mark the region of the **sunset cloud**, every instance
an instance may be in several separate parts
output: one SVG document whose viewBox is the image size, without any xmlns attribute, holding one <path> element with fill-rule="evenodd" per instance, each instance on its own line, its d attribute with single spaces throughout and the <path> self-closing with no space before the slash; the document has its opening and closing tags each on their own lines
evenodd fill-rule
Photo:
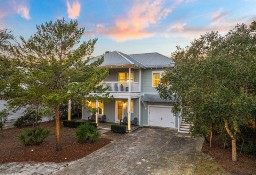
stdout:
<svg viewBox="0 0 256 175">
<path fill-rule="evenodd" d="M 67 9 L 68 17 L 71 19 L 75 19 L 79 17 L 80 13 L 80 6 L 81 6 L 78 0 L 74 0 L 73 3 L 70 3 L 69 0 L 66 1 Z"/>
<path fill-rule="evenodd" d="M 23 5 L 18 5 L 20 6 L 17 6 L 16 10 L 17 14 L 18 14 L 25 19 L 29 20 L 30 18 L 29 12 L 29 8 L 27 6 Z"/>
<path fill-rule="evenodd" d="M 188 2 L 184 0 L 176 0 L 171 3 L 164 0 L 134 0 L 132 6 L 126 15 L 119 17 L 114 20 L 114 24 L 110 27 L 106 26 L 99 26 L 95 29 L 94 33 L 102 34 L 107 36 L 116 41 L 120 42 L 130 40 L 147 38 L 155 35 L 155 33 L 149 30 L 150 27 L 159 23 L 164 19 L 172 12 L 174 7 L 179 4 L 183 2 Z"/>
<path fill-rule="evenodd" d="M 209 16 L 212 21 L 212 22 L 209 24 L 213 26 L 222 24 L 227 16 L 229 14 L 226 12 L 221 11 L 223 10 L 220 10 L 216 11 L 211 14 L 209 15 L 211 16 Z"/>
</svg>

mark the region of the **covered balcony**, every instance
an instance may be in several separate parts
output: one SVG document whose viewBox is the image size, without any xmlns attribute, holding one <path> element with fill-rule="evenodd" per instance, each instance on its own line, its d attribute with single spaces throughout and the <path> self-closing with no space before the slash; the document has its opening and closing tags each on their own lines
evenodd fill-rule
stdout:
<svg viewBox="0 0 256 175">
<path fill-rule="evenodd" d="M 130 82 L 129 84 L 129 81 L 125 82 L 115 81 L 110 81 L 106 82 L 104 82 L 100 83 L 102 84 L 104 88 L 108 88 L 107 92 L 119 92 L 123 93 L 128 92 L 140 92 L 140 86 L 139 82 Z"/>
</svg>

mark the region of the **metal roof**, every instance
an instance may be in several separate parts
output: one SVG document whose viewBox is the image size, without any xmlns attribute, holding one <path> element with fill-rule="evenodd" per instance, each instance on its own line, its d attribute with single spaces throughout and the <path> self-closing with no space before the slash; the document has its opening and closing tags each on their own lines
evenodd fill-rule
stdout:
<svg viewBox="0 0 256 175">
<path fill-rule="evenodd" d="M 174 102 L 171 100 L 162 99 L 159 94 L 144 94 L 141 99 L 143 102 Z"/>
<path fill-rule="evenodd" d="M 147 68 L 159 68 L 172 67 L 174 66 L 174 62 L 173 59 L 165 56 L 156 52 L 152 53 L 148 53 L 136 54 L 131 54 L 130 56 L 142 64 Z"/>
<path fill-rule="evenodd" d="M 158 53 L 152 53 L 136 54 L 128 55 L 121 52 L 115 51 L 104 54 L 104 60 L 100 67 L 128 67 L 147 68 L 163 68 L 170 67 L 174 66 L 174 63 L 172 59 Z M 97 60 L 103 56 L 98 56 L 93 58 L 89 61 L 89 64 Z"/>
</svg>

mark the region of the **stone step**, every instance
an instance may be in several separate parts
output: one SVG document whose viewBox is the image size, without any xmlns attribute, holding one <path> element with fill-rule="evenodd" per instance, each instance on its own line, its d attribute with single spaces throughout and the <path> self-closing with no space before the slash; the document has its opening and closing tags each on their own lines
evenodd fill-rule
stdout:
<svg viewBox="0 0 256 175">
<path fill-rule="evenodd" d="M 190 129 L 190 126 L 186 125 L 181 125 L 180 128 L 183 128 Z"/>
<path fill-rule="evenodd" d="M 186 127 L 180 127 L 180 130 L 190 130 L 190 128 Z"/>
<path fill-rule="evenodd" d="M 189 131 L 187 131 L 179 130 L 178 132 L 180 133 L 189 134 Z"/>
<path fill-rule="evenodd" d="M 181 125 L 187 126 L 191 126 L 191 124 L 185 123 L 181 123 Z"/>
</svg>

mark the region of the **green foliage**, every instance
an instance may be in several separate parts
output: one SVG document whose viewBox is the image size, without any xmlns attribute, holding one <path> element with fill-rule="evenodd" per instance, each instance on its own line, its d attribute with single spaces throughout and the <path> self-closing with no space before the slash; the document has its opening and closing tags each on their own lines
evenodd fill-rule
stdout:
<svg viewBox="0 0 256 175">
<path fill-rule="evenodd" d="M 256 142 L 250 141 L 248 142 L 247 142 L 243 145 L 242 152 L 243 152 L 249 155 L 256 155 Z"/>
<path fill-rule="evenodd" d="M 29 129 L 27 130 L 18 137 L 19 141 L 26 146 L 35 145 L 41 145 L 39 144 L 43 143 L 44 139 L 48 137 L 50 133 L 50 131 L 42 128 L 32 128 L 34 129 Z"/>
<path fill-rule="evenodd" d="M 74 119 L 81 119 L 82 115 L 82 105 L 81 103 L 77 104 L 72 103 L 71 114 L 71 118 Z M 68 104 L 65 104 L 60 107 L 61 117 L 62 120 L 67 120 L 68 118 Z"/>
<path fill-rule="evenodd" d="M 72 121 L 64 120 L 63 122 L 63 126 L 72 128 L 76 128 L 80 126 L 80 125 L 87 124 L 95 127 L 96 128 L 97 128 L 97 124 L 94 122 L 79 121 L 71 120 Z"/>
<path fill-rule="evenodd" d="M 100 133 L 101 132 L 97 131 L 96 127 L 93 126 L 88 124 L 83 124 L 79 126 L 76 130 L 76 137 L 78 142 L 80 143 L 93 142 L 97 141 L 100 137 Z"/>
<path fill-rule="evenodd" d="M 37 116 L 36 112 L 34 111 L 27 111 L 24 116 L 19 117 L 16 121 L 15 120 L 14 126 L 18 127 L 27 126 L 35 125 L 38 121 L 41 121 L 41 116 Z"/>
<path fill-rule="evenodd" d="M 16 72 L 7 83 L 9 86 L 4 94 L 9 98 L 9 105 L 16 108 L 28 106 L 33 106 L 36 108 L 47 107 L 55 111 L 56 126 L 58 131 L 60 130 L 58 123 L 60 118 L 60 106 L 67 103 L 69 99 L 78 104 L 92 91 L 104 92 L 106 90 L 98 84 L 108 75 L 108 70 L 97 67 L 103 62 L 103 58 L 93 62 L 89 62 L 91 58 L 97 39 L 93 39 L 86 42 L 83 38 L 85 29 L 79 27 L 78 22 L 73 20 L 67 21 L 63 19 L 59 19 L 54 22 L 50 21 L 36 26 L 36 32 L 27 40 L 21 36 L 20 38 L 21 42 L 17 45 L 13 46 L 12 53 L 18 65 L 14 67 Z M 60 136 L 59 133 L 56 137 L 57 143 L 57 150 L 61 150 L 60 143 Z"/>
<path fill-rule="evenodd" d="M 127 130 L 127 127 L 123 125 L 118 125 L 114 124 L 116 125 L 111 125 L 111 131 L 115 133 L 125 134 Z"/>
<path fill-rule="evenodd" d="M 252 29 L 243 24 L 237 26 L 223 37 L 216 32 L 208 33 L 193 41 L 190 46 L 183 49 L 178 47 L 177 51 L 173 53 L 173 57 L 176 63 L 175 67 L 167 70 L 162 80 L 162 84 L 157 88 L 162 98 L 171 99 L 175 99 L 174 110 L 175 113 L 180 113 L 191 122 L 193 123 L 192 132 L 195 135 L 203 135 L 208 134 L 211 126 L 219 129 L 224 127 L 224 120 L 227 120 L 232 132 L 236 132 L 237 127 L 245 123 L 248 119 L 253 117 L 256 106 L 256 44 L 256 35 L 251 35 Z"/>
<path fill-rule="evenodd" d="M 4 110 L 0 111 L 0 129 L 2 130 L 4 124 L 7 118 L 7 116 L 10 114 L 6 111 L 8 110 Z"/>
</svg>

